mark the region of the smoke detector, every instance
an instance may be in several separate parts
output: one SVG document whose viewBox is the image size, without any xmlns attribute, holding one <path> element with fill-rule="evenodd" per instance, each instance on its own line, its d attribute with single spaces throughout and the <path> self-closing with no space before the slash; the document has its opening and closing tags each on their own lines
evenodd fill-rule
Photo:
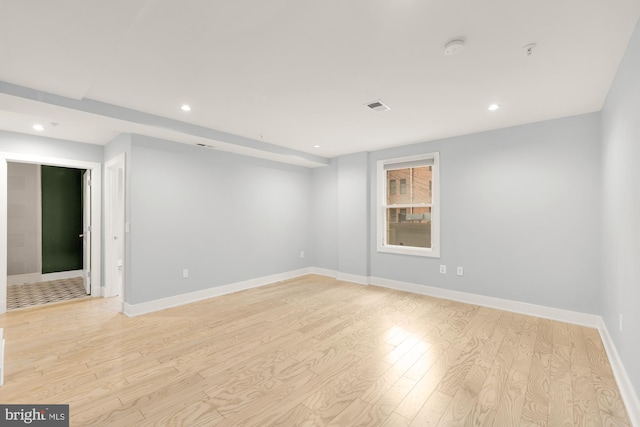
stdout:
<svg viewBox="0 0 640 427">
<path fill-rule="evenodd" d="M 370 103 L 365 104 L 367 107 L 377 112 L 387 111 L 390 110 L 390 107 L 378 100 Z"/>
<path fill-rule="evenodd" d="M 451 56 L 459 54 L 464 48 L 464 40 L 460 39 L 454 39 L 445 44 L 444 49 L 444 54 L 448 56 Z"/>
<path fill-rule="evenodd" d="M 526 57 L 527 56 L 531 56 L 534 52 L 535 49 L 537 45 L 534 43 L 529 43 L 523 47 L 523 51 Z"/>
</svg>

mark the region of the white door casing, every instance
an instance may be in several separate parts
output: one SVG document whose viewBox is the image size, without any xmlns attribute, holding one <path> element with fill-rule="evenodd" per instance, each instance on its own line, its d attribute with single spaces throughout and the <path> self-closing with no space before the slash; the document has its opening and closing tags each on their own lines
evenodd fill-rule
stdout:
<svg viewBox="0 0 640 427">
<path fill-rule="evenodd" d="M 92 179 L 91 216 L 91 224 L 94 230 L 101 230 L 101 163 L 49 157 L 32 154 L 27 154 L 0 152 L 0 314 L 6 312 L 7 296 L 7 162 L 17 162 L 56 166 L 90 170 Z M 101 266 L 101 237 L 99 232 L 93 234 L 90 244 L 91 254 L 90 264 L 91 288 L 91 296 L 100 296 Z"/>
<path fill-rule="evenodd" d="M 91 225 L 91 170 L 85 170 L 83 173 L 83 233 L 81 237 L 83 240 L 83 283 L 87 294 L 91 294 L 91 279 L 90 272 L 92 228 Z"/>
<path fill-rule="evenodd" d="M 105 288 L 104 297 L 110 297 L 117 296 L 124 300 L 125 242 L 126 235 L 125 230 L 125 155 L 124 153 L 105 163 L 105 257 Z"/>
</svg>

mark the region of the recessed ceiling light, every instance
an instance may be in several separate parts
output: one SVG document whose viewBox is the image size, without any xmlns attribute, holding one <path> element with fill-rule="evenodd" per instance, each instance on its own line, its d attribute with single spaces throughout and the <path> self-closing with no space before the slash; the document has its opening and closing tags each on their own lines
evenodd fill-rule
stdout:
<svg viewBox="0 0 640 427">
<path fill-rule="evenodd" d="M 500 105 L 496 104 L 491 104 L 490 106 L 489 104 L 488 110 L 491 111 L 495 111 L 499 109 L 500 107 Z"/>
<path fill-rule="evenodd" d="M 182 104 L 184 105 L 181 105 L 180 109 L 183 111 L 187 112 L 191 111 L 191 109 L 190 105 L 186 104 Z"/>
<path fill-rule="evenodd" d="M 317 144 L 312 147 L 316 148 L 320 148 L 320 145 L 317 145 Z"/>
<path fill-rule="evenodd" d="M 444 54 L 448 56 L 456 55 L 460 53 L 464 48 L 464 40 L 460 39 L 454 39 L 445 44 L 444 49 Z"/>
<path fill-rule="evenodd" d="M 44 126 L 40 124 L 35 124 L 31 127 L 35 130 L 38 131 L 42 131 L 44 130 Z"/>
</svg>

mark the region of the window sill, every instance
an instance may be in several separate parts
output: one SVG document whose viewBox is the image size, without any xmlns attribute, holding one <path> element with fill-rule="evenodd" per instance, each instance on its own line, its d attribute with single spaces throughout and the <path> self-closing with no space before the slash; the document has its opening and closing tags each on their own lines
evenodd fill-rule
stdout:
<svg viewBox="0 0 640 427">
<path fill-rule="evenodd" d="M 396 254 L 416 256 L 436 258 L 440 257 L 439 251 L 435 249 L 431 248 L 423 248 L 402 246 L 388 245 L 379 245 L 376 251 L 383 253 L 391 253 Z"/>
</svg>

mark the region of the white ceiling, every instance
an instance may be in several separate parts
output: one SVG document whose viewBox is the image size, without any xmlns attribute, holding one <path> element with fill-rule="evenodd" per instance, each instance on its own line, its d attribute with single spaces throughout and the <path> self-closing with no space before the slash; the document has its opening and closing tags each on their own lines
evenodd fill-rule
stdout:
<svg viewBox="0 0 640 427">
<path fill-rule="evenodd" d="M 206 141 L 228 151 L 254 150 L 279 155 L 277 146 L 286 148 L 284 156 L 330 157 L 516 125 L 600 110 L 640 13 L 639 0 L 263 0 L 109 0 L 0 0 L 0 101 L 0 129 L 31 134 L 34 121 L 46 124 L 40 135 L 104 145 L 120 132 L 133 132 L 189 143 Z M 467 47 L 457 56 L 444 56 L 443 44 L 454 38 L 464 38 Z M 366 108 L 363 104 L 380 99 L 392 108 L 379 114 Z M 526 56 L 521 48 L 528 43 L 538 44 L 532 56 Z M 150 113 L 154 120 L 140 121 L 135 112 Z M 188 102 L 194 110 L 186 114 L 178 107 Z M 503 107 L 494 113 L 486 110 L 491 102 Z M 92 109 L 90 100 L 100 101 L 101 110 Z M 119 114 L 104 114 L 109 108 Z"/>
</svg>

